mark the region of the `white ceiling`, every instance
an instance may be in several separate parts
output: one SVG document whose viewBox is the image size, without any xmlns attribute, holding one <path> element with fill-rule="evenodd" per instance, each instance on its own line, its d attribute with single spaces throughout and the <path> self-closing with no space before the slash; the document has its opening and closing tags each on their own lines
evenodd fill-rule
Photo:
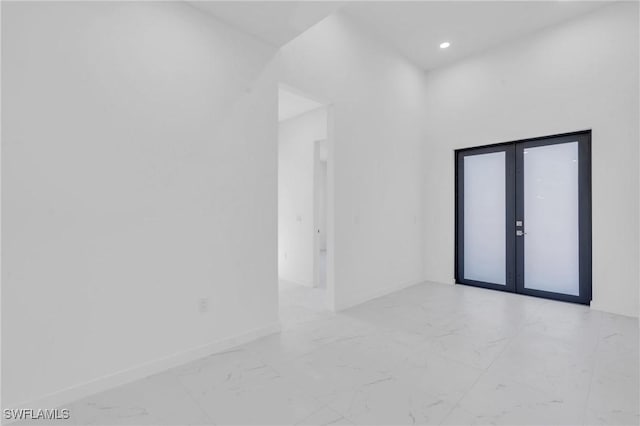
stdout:
<svg viewBox="0 0 640 426">
<path fill-rule="evenodd" d="M 228 23 L 277 47 L 281 47 L 305 31 L 312 26 L 340 8 L 343 2 L 323 1 L 195 1 L 187 1 L 194 7 L 211 14 Z"/>
<path fill-rule="evenodd" d="M 560 23 L 611 2 L 603 1 L 555 1 L 415 1 L 353 2 L 342 9 L 347 15 L 360 22 L 396 47 L 408 58 L 426 70 L 432 69 L 452 62 L 494 46 L 554 24 Z M 447 49 L 440 49 L 439 44 L 444 41 L 449 41 L 452 45 Z"/>
<path fill-rule="evenodd" d="M 394 46 L 408 58 L 426 70 L 436 68 L 551 25 L 560 23 L 609 3 L 614 0 L 594 1 L 567 0 L 493 1 L 476 0 L 470 1 L 304 1 L 188 1 L 191 5 L 216 17 L 277 47 L 284 45 L 327 16 L 339 10 Z M 443 50 L 438 47 L 442 41 L 451 41 L 451 47 Z"/>
<path fill-rule="evenodd" d="M 315 101 L 300 94 L 291 89 L 281 86 L 278 93 L 278 120 L 283 121 L 297 116 L 304 113 L 323 106 L 323 104 Z"/>
</svg>

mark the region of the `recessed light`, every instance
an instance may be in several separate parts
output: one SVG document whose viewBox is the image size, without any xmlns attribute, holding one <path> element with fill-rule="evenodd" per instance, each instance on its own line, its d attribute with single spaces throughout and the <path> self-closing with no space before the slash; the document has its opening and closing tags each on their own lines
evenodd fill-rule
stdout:
<svg viewBox="0 0 640 426">
<path fill-rule="evenodd" d="M 439 45 L 441 49 L 445 49 L 449 47 L 452 44 L 449 42 L 445 42 L 447 41 L 440 43 L 440 45 Z"/>
</svg>

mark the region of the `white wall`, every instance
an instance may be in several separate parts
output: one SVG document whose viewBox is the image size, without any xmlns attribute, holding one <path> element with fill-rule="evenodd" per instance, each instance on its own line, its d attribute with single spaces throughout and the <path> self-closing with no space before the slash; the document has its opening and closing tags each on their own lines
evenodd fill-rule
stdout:
<svg viewBox="0 0 640 426">
<path fill-rule="evenodd" d="M 2 301 L 2 372 L 3 408 L 38 399 L 45 395 L 121 372 L 120 379 L 134 376 L 152 361 L 170 357 L 153 365 L 166 367 L 172 356 L 231 337 L 269 332 L 277 321 L 276 221 L 277 165 L 277 96 L 274 75 L 263 71 L 275 50 L 181 3 L 81 2 L 55 3 L 2 2 L 2 197 L 3 236 Z M 198 313 L 198 298 L 209 297 L 209 313 Z M 74 392 L 66 391 L 46 401 L 60 402 Z"/>
<path fill-rule="evenodd" d="M 454 149 L 587 129 L 592 129 L 593 261 L 593 308 L 628 315 L 638 316 L 639 209 L 638 205 L 639 81 L 638 3 L 610 5 L 587 15 L 443 69 L 428 74 L 427 103 L 428 136 L 425 152 L 425 279 L 452 283 L 454 274 Z"/>
<path fill-rule="evenodd" d="M 453 149 L 588 128 L 593 128 L 594 305 L 603 310 L 638 315 L 638 51 L 637 4 L 613 5 L 588 16 L 430 74 L 426 82 L 421 71 L 342 15 L 330 16 L 283 48 L 275 71 L 269 65 L 273 49 L 179 3 L 2 3 L 2 163 L 3 269 L 2 327 L 3 407 L 12 406 L 235 336 L 267 329 L 277 321 L 276 221 L 277 163 L 276 78 L 333 103 L 328 185 L 336 192 L 329 224 L 334 227 L 335 303 L 340 309 L 423 279 L 451 282 L 453 275 Z M 209 296 L 209 313 L 198 313 L 198 299 Z"/>
<path fill-rule="evenodd" d="M 334 263 L 334 277 L 328 276 L 330 291 L 333 278 L 335 290 L 335 304 L 338 309 L 358 303 L 419 281 L 423 278 L 422 233 L 420 219 L 422 215 L 422 160 L 421 154 L 424 132 L 424 77 L 422 71 L 339 13 L 327 18 L 282 48 L 280 55 L 281 64 L 280 79 L 285 83 L 332 103 L 329 143 L 328 186 L 334 190 L 334 206 L 329 199 L 329 212 L 334 211 L 329 219 L 329 233 L 333 224 L 335 248 L 329 238 L 329 273 Z"/>
<path fill-rule="evenodd" d="M 278 273 L 280 279 L 312 287 L 314 283 L 314 241 L 315 237 L 314 224 L 314 156 L 315 142 L 327 138 L 327 108 L 319 108 L 279 123 L 278 146 Z"/>
</svg>

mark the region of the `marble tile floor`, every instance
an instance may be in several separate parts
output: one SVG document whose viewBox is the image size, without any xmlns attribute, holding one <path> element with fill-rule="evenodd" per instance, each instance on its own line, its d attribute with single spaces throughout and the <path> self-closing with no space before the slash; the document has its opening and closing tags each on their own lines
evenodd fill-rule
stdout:
<svg viewBox="0 0 640 426">
<path fill-rule="evenodd" d="M 204 424 L 280 425 L 423 424 L 446 425 L 637 425 L 639 421 L 639 332 L 637 319 L 599 312 L 583 306 L 469 287 L 424 283 L 335 314 L 324 311 L 309 293 L 293 287 L 283 302 L 282 332 L 121 387 L 97 394 L 69 405 L 72 417 L 65 424 L 195 425 Z"/>
<path fill-rule="evenodd" d="M 292 283 L 285 281 L 279 281 L 279 309 L 280 321 L 283 327 L 288 327 L 311 319 L 315 319 L 327 316 L 328 312 L 326 296 L 326 292 L 324 288 L 313 288 Z"/>
</svg>

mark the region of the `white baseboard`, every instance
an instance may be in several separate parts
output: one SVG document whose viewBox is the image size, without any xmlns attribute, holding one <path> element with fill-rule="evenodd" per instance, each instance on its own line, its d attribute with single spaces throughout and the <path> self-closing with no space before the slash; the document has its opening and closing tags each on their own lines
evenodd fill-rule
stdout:
<svg viewBox="0 0 640 426">
<path fill-rule="evenodd" d="M 589 304 L 591 309 L 603 312 L 610 313 L 618 315 L 626 316 L 634 318 L 638 318 L 638 313 L 629 311 L 629 312 L 625 311 L 621 311 L 616 309 L 612 309 L 605 306 L 599 304 L 599 303 L 593 301 Z"/>
<path fill-rule="evenodd" d="M 219 340 L 202 346 L 161 358 L 84 383 L 80 384 L 46 395 L 28 402 L 16 404 L 5 408 L 34 408 L 53 408 L 62 406 L 91 395 L 147 377 L 215 353 L 221 352 L 257 339 L 280 331 L 280 322 L 275 322 L 268 325 L 232 337 Z"/>
<path fill-rule="evenodd" d="M 419 284 L 424 282 L 424 280 L 420 279 L 387 286 L 371 292 L 361 292 L 348 297 L 344 300 L 340 301 L 336 300 L 335 309 L 337 311 L 344 310 L 360 304 L 395 292 L 411 286 Z"/>
<path fill-rule="evenodd" d="M 312 288 L 314 287 L 313 283 L 309 282 L 304 282 L 291 280 L 285 279 L 279 279 L 279 282 L 292 285 L 301 286 Z"/>
<path fill-rule="evenodd" d="M 590 306 L 591 309 L 603 312 L 619 315 L 635 318 L 639 318 L 638 312 L 629 311 L 617 309 L 613 309 L 607 306 L 599 304 L 595 301 L 591 301 Z M 450 280 L 446 279 L 438 281 L 437 279 L 426 279 L 425 282 L 428 282 L 442 284 L 455 284 L 455 279 Z M 518 294 L 517 292 L 513 294 Z"/>
<path fill-rule="evenodd" d="M 455 278 L 445 277 L 441 277 L 439 278 L 426 278 L 425 277 L 424 282 L 431 283 L 449 285 L 456 285 Z"/>
</svg>

